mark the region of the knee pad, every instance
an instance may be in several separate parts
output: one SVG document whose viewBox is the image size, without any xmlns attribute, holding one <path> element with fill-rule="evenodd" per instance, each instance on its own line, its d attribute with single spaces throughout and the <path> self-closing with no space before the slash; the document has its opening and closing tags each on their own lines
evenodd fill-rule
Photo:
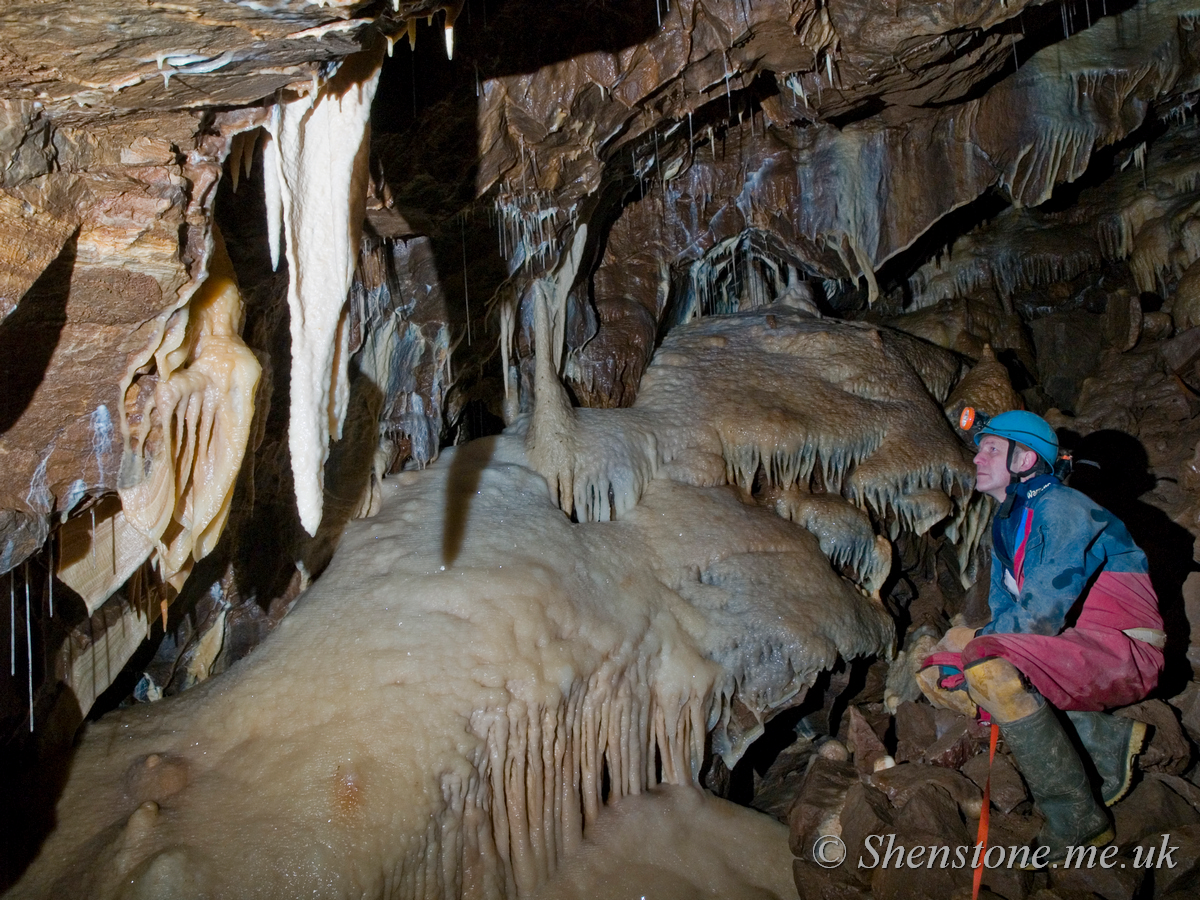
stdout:
<svg viewBox="0 0 1200 900">
<path fill-rule="evenodd" d="M 1029 685 L 1016 667 L 1000 657 L 992 657 L 976 661 L 966 667 L 964 671 L 968 691 L 972 699 L 999 723 L 1012 722 L 1030 715 L 1038 710 L 1042 704 L 1041 696 Z"/>
<path fill-rule="evenodd" d="M 934 707 L 949 709 L 960 714 L 973 717 L 977 714 L 976 705 L 971 699 L 965 687 L 950 689 L 941 686 L 942 666 L 932 665 L 918 671 L 915 677 L 918 687 Z"/>
</svg>

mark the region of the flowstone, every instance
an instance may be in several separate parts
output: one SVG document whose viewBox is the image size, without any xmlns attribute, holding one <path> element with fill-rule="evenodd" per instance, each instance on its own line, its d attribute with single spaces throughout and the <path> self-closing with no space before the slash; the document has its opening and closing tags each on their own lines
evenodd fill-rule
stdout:
<svg viewBox="0 0 1200 900">
<path fill-rule="evenodd" d="M 518 897 L 537 891 L 580 846 L 608 803 L 665 784 L 695 789 L 710 746 L 732 766 L 772 713 L 800 701 L 820 672 L 838 659 L 889 653 L 894 626 L 879 600 L 833 567 L 836 545 L 778 514 L 729 463 L 714 470 L 735 484 L 672 481 L 670 465 L 643 486 L 638 503 L 613 522 L 573 522 L 553 503 L 545 480 L 530 468 L 521 429 L 445 452 L 433 467 L 386 483 L 380 515 L 350 524 L 332 564 L 260 649 L 220 676 L 174 699 L 113 714 L 90 726 L 75 754 L 51 832 L 13 897 Z M 819 385 L 792 384 L 789 394 L 853 413 L 837 433 L 857 452 L 840 477 L 847 509 L 881 528 L 907 491 L 946 488 L 944 510 L 957 510 L 964 462 L 942 413 L 900 355 L 885 355 L 887 380 L 865 382 L 845 366 Z M 886 353 L 878 332 L 779 317 L 773 328 L 801 343 L 813 338 L 836 359 L 852 359 L 860 344 Z M 718 417 L 693 395 L 692 419 L 713 417 L 765 450 L 762 459 L 805 457 L 798 438 L 776 454 L 760 414 L 771 398 L 765 392 L 743 409 L 740 433 L 732 393 Z M 666 364 L 681 372 L 706 360 L 694 347 L 715 349 L 712 321 L 681 332 Z M 791 476 L 791 491 L 821 470 L 814 455 Z M 895 485 L 886 505 L 874 501 L 873 483 Z M 620 419 L 612 420 L 610 443 L 621 443 Z M 790 408 L 777 408 L 774 425 L 790 422 Z M 787 372 L 779 352 L 771 376 Z"/>
</svg>

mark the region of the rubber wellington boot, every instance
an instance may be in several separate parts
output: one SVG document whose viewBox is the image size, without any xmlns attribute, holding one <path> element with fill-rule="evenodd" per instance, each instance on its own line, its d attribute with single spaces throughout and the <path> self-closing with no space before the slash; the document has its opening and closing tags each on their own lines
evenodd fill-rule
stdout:
<svg viewBox="0 0 1200 900">
<path fill-rule="evenodd" d="M 1001 733 L 1045 820 L 1038 837 L 1039 844 L 1049 848 L 1047 863 L 1063 860 L 1069 846 L 1100 846 L 1111 841 L 1114 833 L 1105 811 L 1095 799 L 1084 766 L 1050 705 L 1043 703 L 1035 712 L 1017 720 L 999 725 Z"/>
<path fill-rule="evenodd" d="M 1112 806 L 1128 792 L 1134 773 L 1134 760 L 1141 749 L 1146 735 L 1146 723 L 1101 712 L 1068 711 L 1067 714 L 1102 780 L 1101 797 L 1106 806 Z"/>
</svg>

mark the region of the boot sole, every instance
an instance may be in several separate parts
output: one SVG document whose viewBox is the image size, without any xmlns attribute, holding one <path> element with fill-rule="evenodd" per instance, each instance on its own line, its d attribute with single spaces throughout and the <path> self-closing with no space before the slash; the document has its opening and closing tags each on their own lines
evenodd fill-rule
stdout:
<svg viewBox="0 0 1200 900">
<path fill-rule="evenodd" d="M 1132 782 L 1134 771 L 1133 761 L 1140 752 L 1144 743 L 1147 732 L 1147 724 L 1133 719 L 1133 724 L 1123 766 L 1125 776 L 1122 784 L 1113 796 L 1103 798 L 1106 807 L 1111 807 L 1125 796 L 1129 791 Z"/>
</svg>

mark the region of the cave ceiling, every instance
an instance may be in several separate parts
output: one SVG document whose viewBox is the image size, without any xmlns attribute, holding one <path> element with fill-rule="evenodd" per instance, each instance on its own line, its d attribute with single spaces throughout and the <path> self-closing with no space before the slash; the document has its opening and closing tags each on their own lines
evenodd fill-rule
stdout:
<svg viewBox="0 0 1200 900">
<path fill-rule="evenodd" d="M 1105 312 L 1105 335 L 1170 334 L 1171 326 L 1136 298 L 1200 295 L 1195 192 L 1200 174 L 1191 110 L 1200 86 L 1199 7 L 1182 0 L 1034 3 L 678 0 L 649 3 L 519 1 L 454 3 L 150 2 L 13 0 L 0 11 L 0 405 L 0 571 L 52 567 L 72 521 L 95 543 L 97 510 L 110 531 L 112 573 L 81 588 L 88 616 L 154 551 L 160 580 L 176 589 L 219 538 L 237 490 L 289 498 L 280 543 L 330 542 L 338 524 L 377 505 L 377 485 L 322 514 L 319 502 L 299 528 L 290 498 L 337 482 L 340 469 L 382 474 L 435 459 L 440 445 L 495 430 L 527 406 L 533 371 L 533 302 L 539 284 L 557 286 L 553 322 L 569 395 L 582 406 L 631 406 L 654 349 L 675 323 L 779 301 L 831 314 L 884 320 L 976 360 L 988 343 L 1035 376 L 1050 327 L 1028 327 L 1037 316 Z M 348 83 L 374 97 L 369 153 L 345 173 L 351 186 L 366 181 L 365 211 L 350 204 L 349 234 L 364 227 L 348 307 L 333 306 L 332 401 L 308 474 L 289 464 L 285 422 L 298 332 L 285 333 L 305 269 L 295 244 L 272 266 L 272 173 L 282 171 L 288 108 L 298 122 Z M 184 382 L 206 406 L 224 476 L 189 476 L 172 455 L 174 499 L 135 514 L 130 504 L 154 487 L 169 393 L 185 416 Z M 242 288 L 219 316 L 188 308 L 224 258 Z M 344 403 L 347 354 L 376 394 L 365 406 Z M 1068 408 L 1080 395 L 1078 372 L 1055 393 L 1026 396 L 1035 406 Z M 290 550 L 302 586 L 327 551 Z M 304 204 L 284 179 L 284 244 Z M 241 368 L 217 371 L 211 334 L 220 334 Z M 238 411 L 213 399 L 216 384 L 239 385 L 246 405 Z M 1122 299 L 1120 310 L 1095 296 L 1103 279 Z M 1179 304 L 1176 324 L 1200 323 L 1200 311 Z M 1175 345 L 1180 368 L 1192 362 L 1187 343 Z"/>
</svg>

